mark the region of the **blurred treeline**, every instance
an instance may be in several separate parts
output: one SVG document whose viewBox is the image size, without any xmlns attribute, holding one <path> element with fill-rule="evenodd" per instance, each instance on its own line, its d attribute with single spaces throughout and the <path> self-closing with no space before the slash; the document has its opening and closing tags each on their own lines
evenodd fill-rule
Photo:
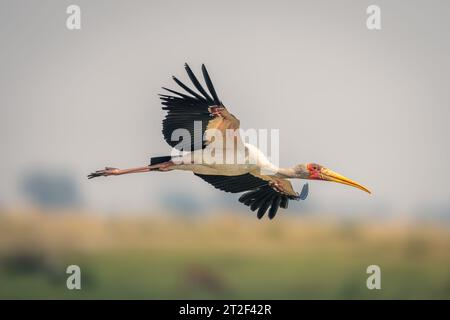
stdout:
<svg viewBox="0 0 450 320">
<path fill-rule="evenodd" d="M 201 298 L 224 299 L 315 299 L 336 298 L 340 299 L 421 298 L 450 299 L 450 226 L 430 222 L 391 220 L 374 222 L 310 217 L 306 215 L 294 217 L 280 215 L 272 221 L 264 219 L 260 221 L 250 214 L 246 216 L 223 212 L 208 216 L 185 217 L 162 214 L 139 214 L 103 215 L 90 212 L 68 212 L 53 214 L 30 210 L 0 212 L 0 298 L 60 298 L 64 299 L 91 298 L 194 299 Z M 82 289 L 70 291 L 66 287 L 66 267 L 72 264 L 80 266 L 82 275 Z M 368 290 L 366 286 L 366 267 L 373 264 L 379 265 L 382 271 L 381 290 Z"/>
</svg>

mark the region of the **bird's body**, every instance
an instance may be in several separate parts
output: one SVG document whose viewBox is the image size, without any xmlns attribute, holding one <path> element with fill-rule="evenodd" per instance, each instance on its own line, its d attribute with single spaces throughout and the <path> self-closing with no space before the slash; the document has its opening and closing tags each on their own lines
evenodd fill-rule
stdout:
<svg viewBox="0 0 450 320">
<path fill-rule="evenodd" d="M 231 164 L 226 162 L 226 158 L 218 164 L 217 158 L 210 156 L 215 150 L 208 146 L 202 149 L 187 153 L 178 159 L 174 161 L 173 170 L 181 170 L 192 171 L 193 173 L 211 175 L 222 175 L 231 176 L 240 175 L 248 173 L 258 175 L 262 172 L 272 172 L 275 174 L 279 168 L 270 162 L 268 158 L 254 145 L 244 142 L 242 147 L 230 149 L 224 149 L 222 154 L 234 156 L 239 159 L 243 159 L 242 163 L 235 161 Z"/>
<path fill-rule="evenodd" d="M 312 163 L 302 164 L 289 168 L 281 168 L 271 162 L 262 151 L 255 146 L 244 142 L 240 134 L 240 121 L 232 114 L 228 110 L 219 99 L 205 66 L 202 64 L 202 73 L 209 92 L 204 89 L 188 65 L 186 64 L 185 69 L 197 92 L 187 86 L 175 77 L 172 79 L 187 92 L 182 93 L 166 88 L 162 88 L 174 95 L 160 94 L 164 110 L 168 111 L 163 123 L 163 136 L 167 143 L 179 152 L 170 156 L 156 157 L 151 158 L 150 165 L 138 168 L 126 169 L 106 168 L 90 174 L 88 178 L 142 172 L 179 170 L 190 171 L 216 188 L 226 192 L 237 193 L 245 192 L 238 200 L 256 212 L 259 219 L 268 211 L 268 215 L 271 219 L 276 215 L 278 208 L 287 208 L 289 200 L 304 200 L 308 193 L 308 184 L 304 185 L 300 194 L 295 192 L 289 180 L 293 178 L 332 181 L 341 183 L 356 187 L 370 193 L 368 189 L 357 183 L 322 166 Z"/>
</svg>

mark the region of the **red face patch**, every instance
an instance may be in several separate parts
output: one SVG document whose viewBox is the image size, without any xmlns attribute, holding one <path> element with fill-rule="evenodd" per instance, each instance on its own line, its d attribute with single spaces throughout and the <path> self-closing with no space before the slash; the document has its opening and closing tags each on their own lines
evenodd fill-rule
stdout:
<svg viewBox="0 0 450 320">
<path fill-rule="evenodd" d="M 320 175 L 321 167 L 320 165 L 313 163 L 311 163 L 307 165 L 307 168 L 310 174 L 309 178 L 312 179 L 320 179 Z"/>
</svg>

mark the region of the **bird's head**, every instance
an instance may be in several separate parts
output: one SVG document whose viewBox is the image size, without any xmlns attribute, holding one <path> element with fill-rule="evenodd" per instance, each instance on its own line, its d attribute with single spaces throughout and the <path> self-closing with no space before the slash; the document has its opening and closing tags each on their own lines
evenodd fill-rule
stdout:
<svg viewBox="0 0 450 320">
<path fill-rule="evenodd" d="M 314 163 L 308 163 L 306 164 L 301 164 L 294 167 L 296 177 L 301 179 L 318 180 L 328 181 L 335 182 L 351 186 L 362 190 L 370 194 L 371 192 L 370 190 L 358 183 L 329 169 L 321 165 Z"/>
</svg>

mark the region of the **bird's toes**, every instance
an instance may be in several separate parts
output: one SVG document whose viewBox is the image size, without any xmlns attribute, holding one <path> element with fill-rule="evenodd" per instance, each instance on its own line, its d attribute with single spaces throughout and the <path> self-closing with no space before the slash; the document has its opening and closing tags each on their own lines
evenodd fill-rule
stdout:
<svg viewBox="0 0 450 320">
<path fill-rule="evenodd" d="M 98 170 L 88 175 L 88 179 L 91 179 L 97 177 L 103 176 L 105 177 L 114 174 L 115 170 L 119 170 L 117 168 L 107 167 L 106 166 L 104 170 Z"/>
<path fill-rule="evenodd" d="M 91 173 L 86 177 L 89 179 L 90 179 L 101 176 L 101 174 L 97 171 L 92 173 Z"/>
</svg>

